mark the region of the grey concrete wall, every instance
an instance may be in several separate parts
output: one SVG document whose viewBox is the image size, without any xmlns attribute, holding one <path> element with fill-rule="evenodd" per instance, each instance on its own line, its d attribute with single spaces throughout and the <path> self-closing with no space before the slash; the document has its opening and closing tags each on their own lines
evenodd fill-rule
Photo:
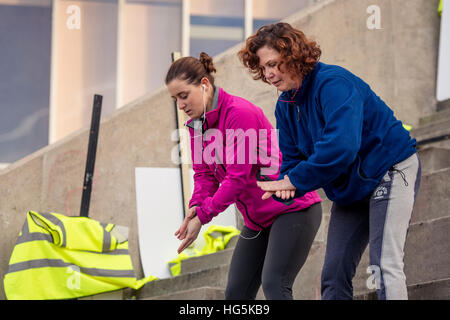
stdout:
<svg viewBox="0 0 450 320">
<path fill-rule="evenodd" d="M 366 80 L 395 111 L 399 118 L 412 125 L 417 124 L 420 117 L 431 113 L 436 109 L 434 100 L 439 20 L 436 14 L 437 0 L 411 0 L 407 1 L 389 0 L 372 1 L 364 0 L 324 0 L 290 17 L 286 20 L 315 38 L 323 48 L 323 62 L 338 64 L 348 68 Z M 124 225 L 131 227 L 130 248 L 133 263 L 140 278 L 142 272 L 138 250 L 134 167 L 175 167 L 170 158 L 170 151 L 175 144 L 169 137 L 175 126 L 173 104 L 166 90 L 162 89 L 129 104 L 102 121 L 100 134 L 90 212 L 93 219 Z M 45 148 L 19 161 L 0 172 L 0 224 L 4 241 L 0 249 L 0 275 L 2 279 L 17 236 L 28 210 L 52 211 L 78 216 L 81 198 L 81 189 L 87 150 L 88 131 L 84 128 L 61 141 Z M 254 82 L 235 56 L 241 44 L 216 57 L 217 83 L 229 92 L 244 97 L 262 107 L 269 119 L 275 124 L 273 113 L 277 95 L 275 89 L 261 82 Z M 366 25 L 366 8 L 375 2 L 381 9 L 381 30 L 367 30 Z M 326 204 L 324 211 L 326 224 L 330 206 Z M 0 283 L 0 293 L 3 297 L 3 283 Z M 321 232 L 321 238 L 325 239 L 325 234 Z"/>
</svg>

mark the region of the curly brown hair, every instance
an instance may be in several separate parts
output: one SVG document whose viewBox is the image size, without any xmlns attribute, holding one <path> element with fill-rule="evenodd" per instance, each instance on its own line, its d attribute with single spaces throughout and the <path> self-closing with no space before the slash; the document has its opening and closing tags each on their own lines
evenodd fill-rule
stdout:
<svg viewBox="0 0 450 320">
<path fill-rule="evenodd" d="M 260 80 L 269 83 L 265 77 L 262 69 L 259 65 L 259 58 L 255 53 L 262 47 L 267 46 L 276 50 L 281 56 L 281 61 L 278 65 L 278 70 L 285 63 L 287 72 L 299 75 L 303 78 L 311 71 L 312 71 L 319 60 L 321 55 L 321 50 L 316 42 L 308 39 L 302 31 L 294 28 L 289 24 L 280 22 L 280 23 L 273 24 L 261 27 L 255 34 L 247 38 L 245 47 L 237 53 L 244 66 L 248 68 L 253 75 L 253 80 Z"/>
</svg>

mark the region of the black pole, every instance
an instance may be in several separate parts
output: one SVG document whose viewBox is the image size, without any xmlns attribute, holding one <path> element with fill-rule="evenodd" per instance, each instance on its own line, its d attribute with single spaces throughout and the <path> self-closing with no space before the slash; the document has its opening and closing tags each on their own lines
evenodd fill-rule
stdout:
<svg viewBox="0 0 450 320">
<path fill-rule="evenodd" d="M 98 137 L 100 125 L 100 120 L 102 104 L 102 95 L 94 95 L 94 99 L 92 115 L 90 131 L 88 149 L 86 165 L 83 187 L 82 198 L 81 203 L 80 216 L 88 217 L 89 213 L 90 198 L 92 189 L 92 185 L 94 170 Z"/>
</svg>

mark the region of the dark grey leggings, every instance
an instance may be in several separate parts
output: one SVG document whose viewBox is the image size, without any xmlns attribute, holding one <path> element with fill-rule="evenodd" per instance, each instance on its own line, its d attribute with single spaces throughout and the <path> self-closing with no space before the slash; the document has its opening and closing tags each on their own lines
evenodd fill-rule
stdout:
<svg viewBox="0 0 450 320">
<path fill-rule="evenodd" d="M 287 300 L 292 299 L 292 286 L 297 275 L 305 262 L 321 222 L 322 212 L 321 203 L 316 203 L 310 207 L 300 211 L 283 214 L 278 217 L 270 227 L 261 231 L 255 231 L 244 226 L 234 251 L 229 271 L 226 293 L 226 299 L 236 300 L 234 299 L 246 300 L 255 299 L 256 295 L 261 284 L 266 299 L 275 300 Z"/>
</svg>

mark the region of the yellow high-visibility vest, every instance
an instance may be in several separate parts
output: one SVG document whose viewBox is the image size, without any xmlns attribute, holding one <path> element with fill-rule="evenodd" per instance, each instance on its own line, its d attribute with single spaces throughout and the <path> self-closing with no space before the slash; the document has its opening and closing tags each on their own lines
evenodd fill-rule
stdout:
<svg viewBox="0 0 450 320">
<path fill-rule="evenodd" d="M 7 299 L 65 299 L 82 297 L 129 287 L 137 290 L 147 282 L 157 278 L 151 276 L 137 281 L 128 249 L 127 228 L 108 224 L 102 224 L 95 220 L 85 217 L 70 217 L 55 213 L 41 213 L 29 211 L 10 258 L 8 270 L 4 278 L 4 288 Z"/>
<path fill-rule="evenodd" d="M 443 0 L 440 0 L 440 1 L 438 8 L 438 12 L 440 16 L 442 14 L 443 6 Z"/>
</svg>

